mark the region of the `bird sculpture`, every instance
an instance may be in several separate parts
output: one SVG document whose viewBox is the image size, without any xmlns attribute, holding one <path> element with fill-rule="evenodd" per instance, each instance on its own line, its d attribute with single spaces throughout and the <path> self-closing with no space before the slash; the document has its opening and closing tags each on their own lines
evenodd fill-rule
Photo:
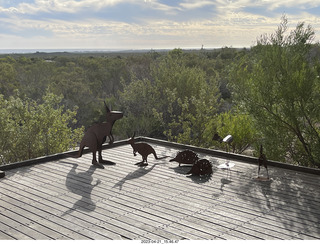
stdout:
<svg viewBox="0 0 320 244">
<path fill-rule="evenodd" d="M 223 139 L 218 133 L 215 133 L 212 139 L 221 143 L 222 143 Z"/>
<path fill-rule="evenodd" d="M 265 154 L 263 152 L 263 147 L 264 146 L 260 145 L 260 154 L 258 160 L 258 177 L 259 179 L 260 170 L 261 166 L 264 166 L 267 172 L 267 179 L 269 179 L 269 176 L 267 164 L 267 160 Z"/>
<path fill-rule="evenodd" d="M 215 133 L 212 139 L 213 140 L 218 141 L 220 143 L 225 143 L 226 147 L 226 151 L 229 152 L 229 148 L 231 144 L 233 141 L 233 136 L 231 135 L 227 135 L 227 136 L 223 138 L 217 133 Z"/>
</svg>

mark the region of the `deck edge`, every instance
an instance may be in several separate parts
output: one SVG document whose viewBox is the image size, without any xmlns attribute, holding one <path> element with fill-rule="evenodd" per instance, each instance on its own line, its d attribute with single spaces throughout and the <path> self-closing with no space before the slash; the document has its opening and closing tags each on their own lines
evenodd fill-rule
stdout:
<svg viewBox="0 0 320 244">
<path fill-rule="evenodd" d="M 178 149 L 189 149 L 199 153 L 202 153 L 210 155 L 221 158 L 227 158 L 254 164 L 257 164 L 257 158 L 255 157 L 221 151 L 220 150 L 205 148 L 198 147 L 191 145 L 184 144 L 146 137 L 138 137 L 134 139 L 138 142 L 144 141 L 145 142 L 153 143 L 165 146 L 169 146 Z M 36 158 L 19 162 L 4 165 L 0 166 L 0 171 L 4 171 L 21 167 L 57 160 L 76 155 L 78 153 L 78 149 L 65 152 Z M 306 167 L 295 165 L 285 163 L 271 160 L 268 160 L 268 164 L 271 166 L 303 172 L 313 174 L 320 175 L 320 169 Z M 118 146 L 127 145 L 127 139 L 117 141 L 112 144 L 107 144 L 106 142 L 103 146 L 103 149 L 113 148 Z M 85 147 L 83 154 L 90 153 L 89 149 Z"/>
</svg>

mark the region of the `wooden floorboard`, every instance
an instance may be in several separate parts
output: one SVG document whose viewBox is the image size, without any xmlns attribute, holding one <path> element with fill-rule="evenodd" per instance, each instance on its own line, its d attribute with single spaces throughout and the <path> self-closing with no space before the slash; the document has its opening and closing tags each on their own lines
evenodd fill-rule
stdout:
<svg viewBox="0 0 320 244">
<path fill-rule="evenodd" d="M 105 169 L 94 168 L 91 164 L 92 154 L 85 154 L 80 158 L 69 158 L 8 170 L 5 177 L 0 180 L 0 240 L 18 239 L 23 240 L 33 239 L 118 240 L 122 239 L 181 240 L 185 239 L 198 240 L 214 239 L 219 240 L 290 240 L 307 240 L 320 239 L 320 185 L 319 176 L 270 166 L 268 171 L 272 179 L 268 182 L 257 182 L 257 165 L 233 160 L 235 166 L 231 171 L 231 178 L 227 179 L 227 172 L 216 167 L 227 160 L 200 153 L 199 158 L 205 158 L 212 162 L 214 172 L 211 177 L 186 176 L 190 166 L 180 166 L 175 162 L 169 162 L 169 158 L 157 160 L 151 155 L 148 159 L 149 166 L 141 168 L 133 164 L 142 160 L 140 156 L 134 157 L 130 145 L 123 145 L 103 150 L 103 159 L 115 162 L 115 165 L 105 165 Z M 174 157 L 179 150 L 162 145 L 151 143 L 159 157 L 164 156 Z"/>
</svg>

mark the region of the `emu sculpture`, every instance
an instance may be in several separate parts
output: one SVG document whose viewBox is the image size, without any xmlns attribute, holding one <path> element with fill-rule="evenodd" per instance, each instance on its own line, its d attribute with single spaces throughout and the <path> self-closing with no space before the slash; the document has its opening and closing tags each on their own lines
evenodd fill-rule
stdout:
<svg viewBox="0 0 320 244">
<path fill-rule="evenodd" d="M 112 128 L 116 120 L 123 118 L 123 113 L 119 111 L 111 111 L 107 106 L 105 102 L 104 103 L 106 111 L 106 122 L 100 123 L 95 124 L 88 128 L 84 135 L 84 136 L 80 144 L 79 150 L 78 157 L 81 157 L 84 147 L 89 147 L 89 149 L 93 155 L 92 164 L 100 168 L 104 168 L 105 167 L 101 164 L 105 161 L 102 158 L 102 145 L 106 140 L 107 137 L 109 137 L 109 144 L 112 144 L 114 140 L 112 133 Z M 98 151 L 99 157 L 97 162 L 96 155 L 97 150 Z"/>
<path fill-rule="evenodd" d="M 264 146 L 260 145 L 260 154 L 258 160 L 258 166 L 259 164 L 258 171 L 258 176 L 259 178 L 260 168 L 263 165 L 265 168 L 267 172 L 267 179 L 269 179 L 269 175 L 267 165 L 267 160 L 265 154 L 263 152 L 263 147 Z"/>
<path fill-rule="evenodd" d="M 223 142 L 223 138 L 217 133 L 215 133 L 212 139 L 221 143 Z"/>
<path fill-rule="evenodd" d="M 142 157 L 142 161 L 135 164 L 136 165 L 142 166 L 146 166 L 148 165 L 147 160 L 148 155 L 153 154 L 155 158 L 156 159 L 158 160 L 163 159 L 169 157 L 167 156 L 161 157 L 159 158 L 156 153 L 153 147 L 150 145 L 146 143 L 135 143 L 134 136 L 135 138 L 135 132 L 134 135 L 127 141 L 131 146 L 133 149 L 133 154 L 134 156 L 138 155 L 136 153 L 138 152 Z"/>
</svg>

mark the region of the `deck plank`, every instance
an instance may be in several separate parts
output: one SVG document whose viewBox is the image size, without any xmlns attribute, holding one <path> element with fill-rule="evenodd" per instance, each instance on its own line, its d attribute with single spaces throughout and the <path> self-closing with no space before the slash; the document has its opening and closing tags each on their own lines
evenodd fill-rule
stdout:
<svg viewBox="0 0 320 244">
<path fill-rule="evenodd" d="M 116 165 L 105 165 L 105 169 L 98 169 L 91 165 L 91 154 L 85 154 L 80 158 L 69 157 L 54 161 L 9 170 L 4 178 L 0 179 L 0 239 L 42 239 L 111 240 L 132 239 L 161 240 L 165 239 L 178 240 L 188 239 L 193 240 L 213 239 L 218 240 L 257 240 L 261 239 L 274 240 L 288 239 L 301 240 L 320 239 L 320 231 L 318 227 L 320 222 L 320 185 L 319 176 L 270 166 L 271 182 L 256 182 L 257 166 L 246 162 L 234 161 L 235 165 L 231 172 L 231 179 L 227 180 L 226 172 L 215 167 L 226 160 L 201 153 L 200 157 L 209 159 L 213 164 L 214 172 L 211 177 L 205 178 L 186 176 L 191 167 L 185 166 L 179 167 L 177 162 L 169 162 L 169 159 L 155 160 L 152 155 L 148 158 L 149 166 L 140 168 L 133 164 L 141 160 L 140 156 L 134 157 L 130 145 L 123 145 L 103 150 L 103 158 L 112 161 Z M 174 158 L 178 150 L 167 146 L 151 143 L 159 156 L 166 155 Z"/>
</svg>

